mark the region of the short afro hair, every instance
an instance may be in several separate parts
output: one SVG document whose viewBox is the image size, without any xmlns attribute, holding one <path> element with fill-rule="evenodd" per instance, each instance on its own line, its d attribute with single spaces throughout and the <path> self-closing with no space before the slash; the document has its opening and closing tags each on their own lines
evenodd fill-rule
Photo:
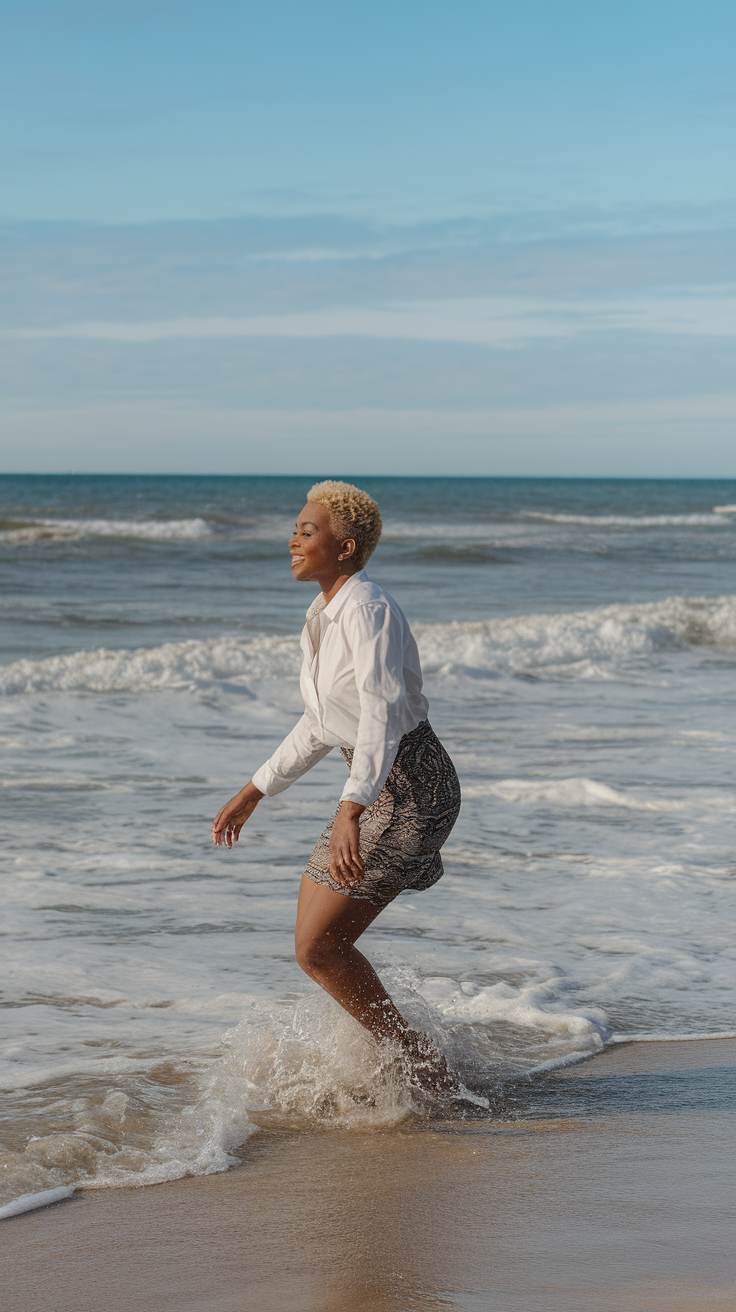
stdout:
<svg viewBox="0 0 736 1312">
<path fill-rule="evenodd" d="M 323 505 L 329 514 L 331 528 L 337 539 L 353 538 L 357 546 L 353 560 L 358 570 L 363 569 L 378 544 L 382 530 L 382 521 L 378 504 L 367 493 L 348 483 L 334 480 L 325 480 L 312 486 L 307 495 L 307 501 Z"/>
</svg>

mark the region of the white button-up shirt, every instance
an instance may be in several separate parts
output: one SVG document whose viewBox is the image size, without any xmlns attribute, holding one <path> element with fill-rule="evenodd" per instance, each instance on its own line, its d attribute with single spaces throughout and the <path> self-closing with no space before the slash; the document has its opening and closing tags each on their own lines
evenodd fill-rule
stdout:
<svg viewBox="0 0 736 1312">
<path fill-rule="evenodd" d="M 252 776 L 255 787 L 270 797 L 286 789 L 336 746 L 354 748 L 351 772 L 341 797 L 369 807 L 377 798 L 393 765 L 402 736 L 416 728 L 427 716 L 428 703 L 422 692 L 422 674 L 417 646 L 403 612 L 394 600 L 362 571 L 349 579 L 326 607 L 321 593 L 309 609 L 301 640 L 303 659 L 300 684 L 305 706 L 305 713 L 270 759 Z"/>
</svg>

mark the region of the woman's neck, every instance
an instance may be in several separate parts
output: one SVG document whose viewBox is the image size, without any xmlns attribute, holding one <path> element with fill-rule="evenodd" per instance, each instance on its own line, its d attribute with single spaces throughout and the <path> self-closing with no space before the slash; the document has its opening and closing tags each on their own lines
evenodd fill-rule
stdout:
<svg viewBox="0 0 736 1312">
<path fill-rule="evenodd" d="M 342 572 L 331 580 L 327 580 L 319 581 L 325 601 L 325 605 L 328 605 L 344 585 L 360 571 L 355 570 L 349 573 L 347 572 Z"/>
</svg>

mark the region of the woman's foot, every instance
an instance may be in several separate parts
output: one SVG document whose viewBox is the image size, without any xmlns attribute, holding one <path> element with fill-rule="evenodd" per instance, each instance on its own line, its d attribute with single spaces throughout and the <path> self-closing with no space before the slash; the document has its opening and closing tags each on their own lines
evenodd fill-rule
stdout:
<svg viewBox="0 0 736 1312">
<path fill-rule="evenodd" d="M 426 1035 L 418 1031 L 406 1030 L 400 1040 L 402 1050 L 402 1065 L 409 1075 L 411 1084 L 420 1089 L 430 1092 L 455 1094 L 460 1092 L 460 1085 L 456 1077 L 449 1067 L 445 1057 Z"/>
</svg>

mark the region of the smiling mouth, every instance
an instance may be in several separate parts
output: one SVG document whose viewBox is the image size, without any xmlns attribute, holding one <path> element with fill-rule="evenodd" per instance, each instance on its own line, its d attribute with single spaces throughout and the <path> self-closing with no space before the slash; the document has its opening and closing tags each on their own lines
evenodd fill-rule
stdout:
<svg viewBox="0 0 736 1312">
<path fill-rule="evenodd" d="M 299 555 L 293 555 L 291 563 L 292 567 L 300 563 L 303 563 L 305 558 Z"/>
</svg>

